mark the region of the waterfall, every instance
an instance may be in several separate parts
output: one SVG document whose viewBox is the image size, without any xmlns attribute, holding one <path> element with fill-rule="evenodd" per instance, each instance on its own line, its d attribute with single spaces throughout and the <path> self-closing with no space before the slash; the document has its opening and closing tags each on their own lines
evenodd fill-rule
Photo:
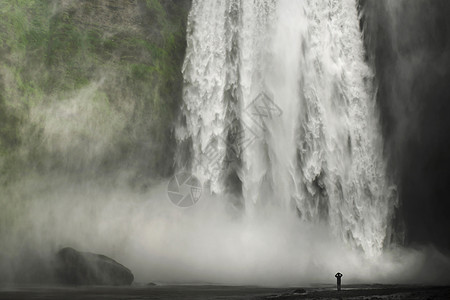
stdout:
<svg viewBox="0 0 450 300">
<path fill-rule="evenodd" d="M 188 152 L 189 159 L 179 159 L 179 168 L 187 168 L 204 183 L 209 183 L 211 193 L 226 196 L 226 178 L 233 171 L 239 179 L 242 187 L 240 192 L 246 214 L 258 214 L 260 207 L 296 212 L 304 222 L 312 224 L 326 224 L 335 235 L 353 247 L 362 249 L 368 256 L 378 255 L 389 240 L 390 225 L 397 198 L 395 187 L 388 181 L 375 100 L 376 89 L 371 70 L 364 59 L 364 52 L 355 0 L 313 0 L 303 1 L 281 0 L 228 0 L 218 1 L 194 0 L 188 20 L 186 59 L 183 66 L 184 82 L 184 99 L 180 124 L 176 131 L 180 152 Z"/>
</svg>

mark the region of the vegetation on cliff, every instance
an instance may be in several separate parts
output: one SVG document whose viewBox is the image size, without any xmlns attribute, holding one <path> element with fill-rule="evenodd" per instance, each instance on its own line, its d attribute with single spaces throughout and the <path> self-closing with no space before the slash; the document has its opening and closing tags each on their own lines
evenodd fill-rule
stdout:
<svg viewBox="0 0 450 300">
<path fill-rule="evenodd" d="M 155 178 L 167 176 L 171 171 L 174 149 L 173 124 L 181 98 L 182 77 L 181 69 L 185 48 L 185 27 L 190 1 L 153 0 L 99 1 L 5 0 L 0 2 L 0 102 L 0 166 L 3 171 L 2 182 L 16 178 L 25 172 L 79 174 L 97 176 L 99 172 L 111 174 L 119 170 L 130 170 L 129 182 L 135 182 L 139 178 Z"/>
</svg>

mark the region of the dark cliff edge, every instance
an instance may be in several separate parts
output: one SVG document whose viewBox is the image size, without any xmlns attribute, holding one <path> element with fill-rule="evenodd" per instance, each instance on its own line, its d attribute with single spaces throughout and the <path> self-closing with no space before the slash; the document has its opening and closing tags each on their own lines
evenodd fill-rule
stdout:
<svg viewBox="0 0 450 300">
<path fill-rule="evenodd" d="M 392 1 L 386 0 L 359 0 L 361 23 L 368 60 L 375 69 L 378 87 L 377 101 L 379 106 L 385 145 L 385 154 L 388 159 L 390 168 L 398 187 L 401 206 L 397 214 L 397 231 L 404 227 L 406 244 L 410 246 L 433 244 L 448 253 L 450 249 L 450 219 L 448 213 L 450 206 L 448 191 L 450 184 L 450 122 L 450 34 L 450 2 L 443 0 Z"/>
</svg>

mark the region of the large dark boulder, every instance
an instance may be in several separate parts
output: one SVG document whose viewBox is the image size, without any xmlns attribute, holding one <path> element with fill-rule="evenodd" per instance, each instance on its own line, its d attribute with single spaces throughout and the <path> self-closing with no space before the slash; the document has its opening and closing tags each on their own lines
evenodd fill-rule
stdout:
<svg viewBox="0 0 450 300">
<path fill-rule="evenodd" d="M 134 277 L 130 270 L 107 256 L 85 252 L 81 252 L 69 247 L 60 250 L 56 256 L 56 274 L 60 283 L 72 285 L 129 285 L 133 282 Z"/>
</svg>

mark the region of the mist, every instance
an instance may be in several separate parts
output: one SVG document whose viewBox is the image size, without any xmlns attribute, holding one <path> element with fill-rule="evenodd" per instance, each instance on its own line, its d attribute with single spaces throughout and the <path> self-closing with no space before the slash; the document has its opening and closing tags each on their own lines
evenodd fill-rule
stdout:
<svg viewBox="0 0 450 300">
<path fill-rule="evenodd" d="M 274 207 L 268 207 L 257 216 L 245 216 L 231 208 L 226 198 L 214 197 L 202 198 L 195 207 L 181 209 L 171 203 L 166 194 L 167 182 L 163 182 L 147 193 L 137 193 L 125 187 L 97 182 L 74 184 L 65 179 L 45 178 L 48 183 L 44 186 L 41 178 L 29 179 L 20 184 L 22 193 L 27 194 L 27 203 L 21 207 L 21 215 L 14 220 L 18 223 L 2 233 L 2 282 L 14 282 L 31 283 L 41 280 L 45 283 L 51 283 L 51 278 L 44 278 L 46 266 L 51 266 L 53 254 L 63 246 L 105 254 L 120 261 L 132 269 L 137 283 L 229 284 L 236 285 L 288 286 L 332 283 L 329 276 L 336 270 L 345 273 L 347 283 L 448 283 L 444 274 L 450 265 L 449 259 L 431 247 L 413 250 L 397 247 L 387 250 L 382 256 L 369 258 L 360 250 L 352 248 L 334 237 L 327 226 L 311 225 L 300 221 L 296 215 L 288 215 Z"/>
</svg>

